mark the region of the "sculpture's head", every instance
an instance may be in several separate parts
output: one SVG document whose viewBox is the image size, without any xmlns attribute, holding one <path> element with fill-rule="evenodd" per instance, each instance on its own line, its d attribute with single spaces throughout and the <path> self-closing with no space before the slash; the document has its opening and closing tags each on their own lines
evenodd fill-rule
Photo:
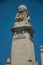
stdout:
<svg viewBox="0 0 43 65">
<path fill-rule="evenodd" d="M 18 11 L 21 12 L 26 11 L 27 13 L 27 7 L 25 5 L 21 5 L 18 7 Z"/>
</svg>

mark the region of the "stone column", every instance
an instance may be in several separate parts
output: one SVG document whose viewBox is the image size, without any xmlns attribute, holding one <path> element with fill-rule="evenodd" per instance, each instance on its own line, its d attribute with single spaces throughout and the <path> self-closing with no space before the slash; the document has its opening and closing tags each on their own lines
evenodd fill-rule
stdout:
<svg viewBox="0 0 43 65">
<path fill-rule="evenodd" d="M 41 65 L 43 65 L 43 46 L 40 46 L 41 56 Z"/>
</svg>

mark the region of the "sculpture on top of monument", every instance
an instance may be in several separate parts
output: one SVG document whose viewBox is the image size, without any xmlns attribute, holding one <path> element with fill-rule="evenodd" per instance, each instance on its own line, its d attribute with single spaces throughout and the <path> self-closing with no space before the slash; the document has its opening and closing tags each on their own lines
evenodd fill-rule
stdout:
<svg viewBox="0 0 43 65">
<path fill-rule="evenodd" d="M 20 5 L 18 8 L 18 12 L 15 18 L 16 23 L 17 22 L 22 21 L 24 21 L 28 20 L 29 22 L 30 18 L 30 17 L 28 13 L 27 8 L 25 5 Z"/>
</svg>

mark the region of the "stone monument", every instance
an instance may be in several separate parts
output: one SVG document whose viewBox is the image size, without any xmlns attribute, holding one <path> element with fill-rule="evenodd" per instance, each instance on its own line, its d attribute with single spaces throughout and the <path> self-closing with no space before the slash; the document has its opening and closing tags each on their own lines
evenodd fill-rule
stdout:
<svg viewBox="0 0 43 65">
<path fill-rule="evenodd" d="M 27 7 L 24 5 L 20 5 L 18 8 L 18 12 L 14 20 L 15 22 L 14 21 L 14 25 L 11 29 L 12 33 L 12 43 L 11 54 L 11 58 L 10 62 L 11 60 L 10 64 L 13 65 L 38 65 L 38 64 L 35 60 L 34 46 L 33 36 L 34 32 L 34 31 L 31 26 L 30 21 L 30 16 L 28 12 Z"/>
</svg>

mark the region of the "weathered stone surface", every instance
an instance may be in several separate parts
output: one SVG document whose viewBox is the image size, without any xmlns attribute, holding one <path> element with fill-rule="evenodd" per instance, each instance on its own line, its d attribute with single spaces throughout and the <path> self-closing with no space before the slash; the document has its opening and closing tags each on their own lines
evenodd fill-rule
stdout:
<svg viewBox="0 0 43 65">
<path fill-rule="evenodd" d="M 34 57 L 34 45 L 33 42 L 31 41 L 30 36 L 28 33 L 24 33 L 23 36 L 19 37 L 19 35 L 13 35 L 13 41 L 12 42 L 11 62 L 12 62 L 12 65 L 15 65 L 16 64 L 16 65 L 21 65 L 22 64 L 22 65 L 29 65 L 29 64 L 32 65 L 32 62 L 35 63 L 35 57 Z M 33 60 L 31 62 L 29 60 Z M 24 36 L 24 37 L 23 37 Z"/>
</svg>

